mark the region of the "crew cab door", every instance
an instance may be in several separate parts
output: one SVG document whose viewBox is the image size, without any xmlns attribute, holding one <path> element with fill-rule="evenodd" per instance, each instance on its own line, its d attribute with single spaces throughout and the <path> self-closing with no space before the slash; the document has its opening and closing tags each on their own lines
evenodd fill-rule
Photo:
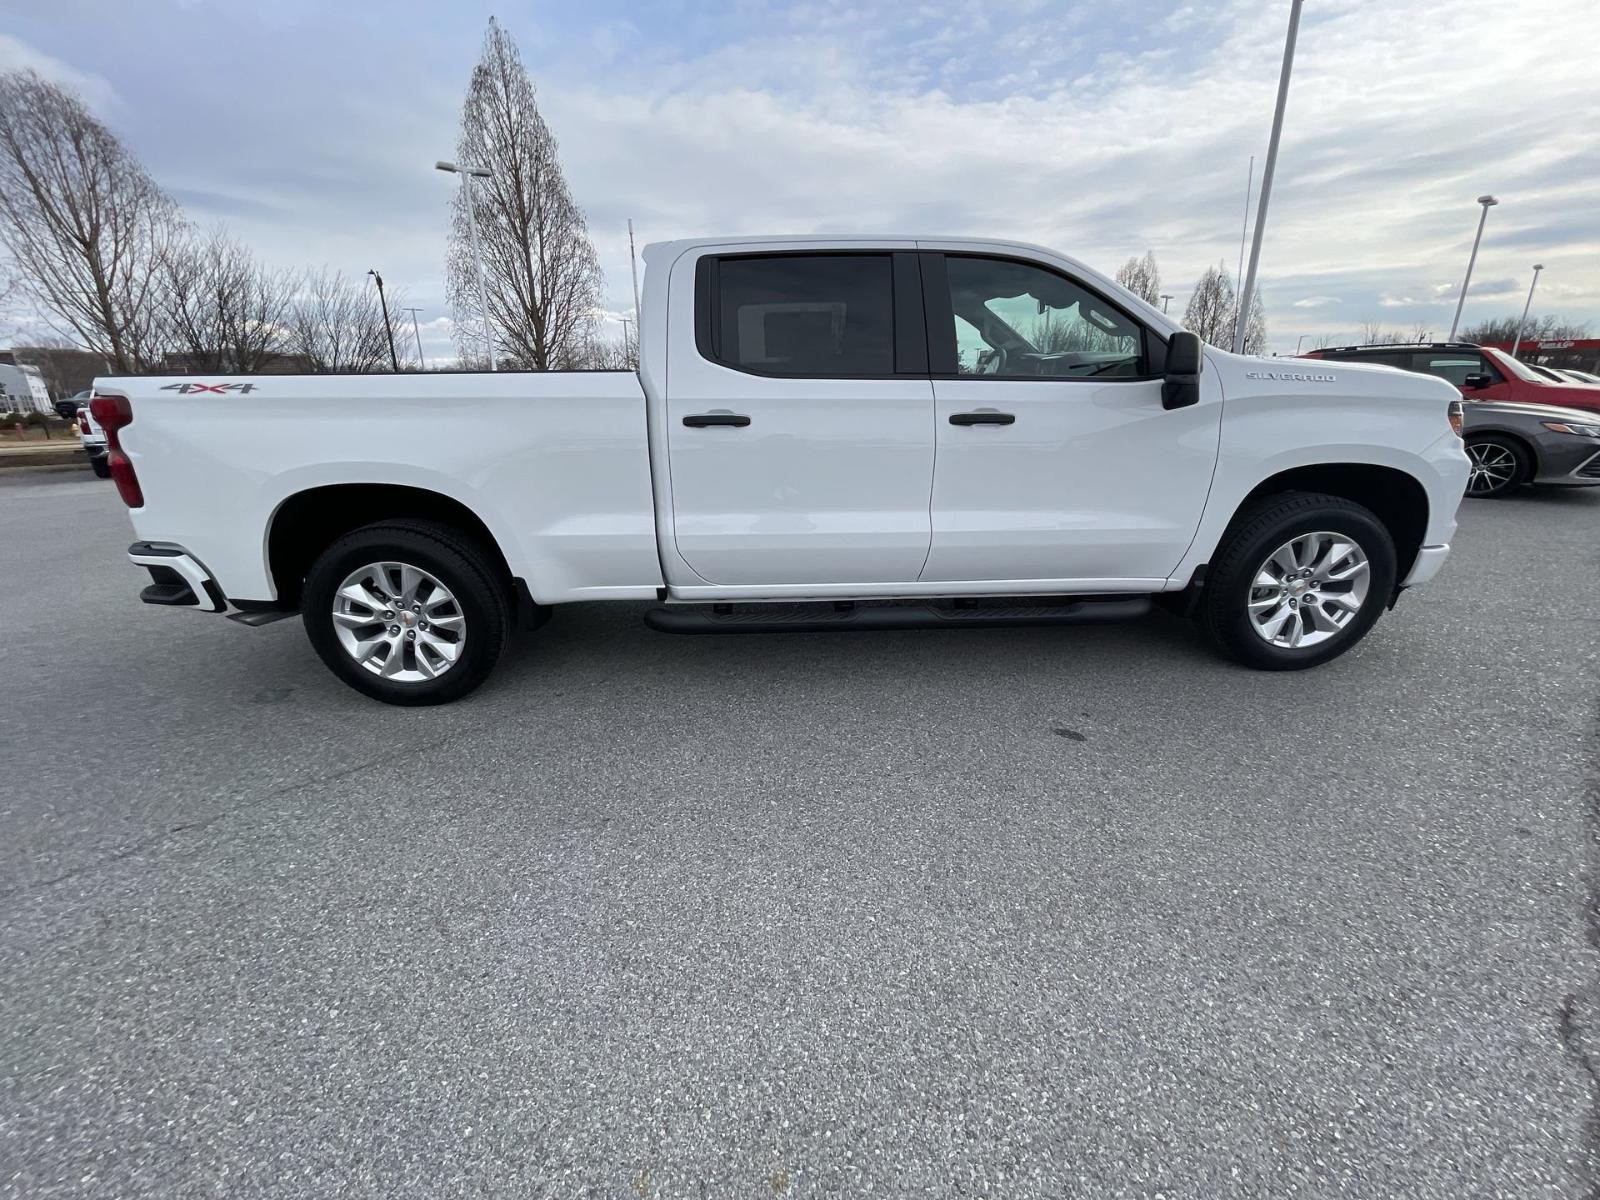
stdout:
<svg viewBox="0 0 1600 1200">
<path fill-rule="evenodd" d="M 1068 581 L 1073 588 L 1158 586 L 1180 563 L 1198 527 L 1218 455 L 1222 395 L 1214 372 L 1202 373 L 1202 400 L 1193 406 L 1167 411 L 1161 401 L 1165 340 L 1085 283 L 1043 262 L 983 255 L 926 253 L 922 257 L 930 362 L 934 377 L 937 449 L 932 502 L 933 537 L 923 581 Z"/>
<path fill-rule="evenodd" d="M 914 582 L 927 558 L 931 534 L 929 503 L 934 452 L 932 385 L 928 376 L 917 259 L 908 242 L 901 251 L 879 246 L 844 252 L 803 250 L 719 254 L 712 249 L 673 268 L 666 402 L 673 540 L 678 558 L 705 584 L 740 586 Z"/>
</svg>

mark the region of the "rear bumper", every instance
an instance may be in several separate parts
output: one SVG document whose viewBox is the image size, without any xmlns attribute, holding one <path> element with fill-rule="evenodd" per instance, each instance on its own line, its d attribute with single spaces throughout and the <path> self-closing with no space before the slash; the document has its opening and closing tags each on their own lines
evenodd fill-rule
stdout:
<svg viewBox="0 0 1600 1200">
<path fill-rule="evenodd" d="M 1401 584 L 1402 587 L 1410 587 L 1425 583 L 1432 579 L 1443 566 L 1450 552 L 1450 546 L 1446 544 L 1431 546 L 1424 546 L 1419 550 L 1411 570 Z"/>
<path fill-rule="evenodd" d="M 146 542 L 137 542 L 128 548 L 129 561 L 150 571 L 152 582 L 140 591 L 140 599 L 146 603 L 174 607 L 185 607 L 207 612 L 223 612 L 227 607 L 227 601 L 220 587 L 203 564 L 179 546 Z"/>
</svg>

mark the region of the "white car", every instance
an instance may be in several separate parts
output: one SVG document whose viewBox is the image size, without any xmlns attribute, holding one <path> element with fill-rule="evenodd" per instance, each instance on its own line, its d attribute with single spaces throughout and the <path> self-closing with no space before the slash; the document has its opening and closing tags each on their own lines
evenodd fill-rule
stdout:
<svg viewBox="0 0 1600 1200">
<path fill-rule="evenodd" d="M 94 474 L 100 478 L 109 478 L 111 474 L 108 459 L 108 447 L 106 434 L 94 418 L 89 405 L 93 394 L 91 390 L 75 394 L 73 399 L 80 402 L 75 414 L 81 447 L 85 452 Z"/>
<path fill-rule="evenodd" d="M 298 611 L 324 663 L 360 692 L 394 704 L 429 704 L 460 697 L 486 678 L 513 626 L 536 626 L 554 606 L 584 601 L 655 601 L 644 620 L 659 631 L 737 633 L 1082 623 L 1143 615 L 1155 601 L 1190 612 L 1223 651 L 1254 668 L 1306 668 L 1337 656 L 1360 639 L 1403 589 L 1429 580 L 1445 561 L 1467 475 L 1456 390 L 1443 380 L 1377 367 L 1243 357 L 1208 348 L 1164 314 L 1077 261 L 1035 246 L 964 239 L 776 237 L 678 241 L 647 247 L 640 371 L 99 379 L 93 411 L 111 437 L 111 467 L 139 538 L 129 557 L 152 575 L 145 601 L 222 612 L 253 625 Z"/>
</svg>

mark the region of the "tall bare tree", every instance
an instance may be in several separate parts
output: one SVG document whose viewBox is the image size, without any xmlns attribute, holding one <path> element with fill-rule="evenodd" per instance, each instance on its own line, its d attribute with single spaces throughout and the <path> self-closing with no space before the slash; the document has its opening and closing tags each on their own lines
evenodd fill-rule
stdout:
<svg viewBox="0 0 1600 1200">
<path fill-rule="evenodd" d="M 1235 297 L 1233 284 L 1226 270 L 1216 266 L 1209 266 L 1196 284 L 1185 309 L 1183 325 L 1190 331 L 1196 334 L 1204 341 L 1212 345 L 1231 349 L 1234 327 Z"/>
<path fill-rule="evenodd" d="M 313 373 L 374 373 L 384 370 L 389 363 L 387 336 L 377 294 L 337 272 L 326 268 L 304 275 L 298 291 L 288 308 L 286 350 L 304 358 Z M 396 291 L 396 301 L 404 298 Z"/>
<path fill-rule="evenodd" d="M 1152 305 L 1160 306 L 1161 282 L 1160 273 L 1152 251 L 1148 251 L 1143 258 L 1130 257 L 1117 272 L 1116 281 Z"/>
<path fill-rule="evenodd" d="M 184 371 L 256 373 L 283 352 L 289 337 L 287 319 L 295 288 L 294 281 L 283 272 L 271 270 L 258 263 L 247 248 L 219 228 L 204 234 L 192 234 L 174 247 L 164 260 L 161 281 L 162 344 L 167 353 L 178 358 Z"/>
<path fill-rule="evenodd" d="M 511 36 L 491 17 L 480 60 L 473 70 L 464 104 L 457 148 L 459 162 L 490 169 L 492 178 L 474 180 L 475 214 L 486 273 L 490 323 L 496 340 L 495 354 L 514 365 L 533 370 L 559 369 L 577 362 L 592 344 L 603 279 L 582 212 L 573 199 L 560 166 L 556 140 L 538 110 L 534 86 Z M 481 360 L 484 355 L 475 269 L 462 194 L 455 196 L 446 286 L 454 309 L 458 345 L 464 360 Z"/>
<path fill-rule="evenodd" d="M 1232 279 L 1225 265 L 1207 268 L 1197 283 L 1185 309 L 1183 325 L 1201 337 L 1203 341 L 1224 349 L 1232 349 L 1238 309 L 1238 299 Z M 1246 330 L 1244 353 L 1259 354 L 1266 350 L 1267 330 L 1259 289 L 1254 294 Z"/>
<path fill-rule="evenodd" d="M 0 74 L 0 236 L 15 261 L 25 294 L 59 329 L 107 356 L 116 372 L 134 371 L 146 366 L 153 349 L 159 269 L 178 226 L 176 208 L 119 140 L 71 93 L 27 70 Z"/>
</svg>

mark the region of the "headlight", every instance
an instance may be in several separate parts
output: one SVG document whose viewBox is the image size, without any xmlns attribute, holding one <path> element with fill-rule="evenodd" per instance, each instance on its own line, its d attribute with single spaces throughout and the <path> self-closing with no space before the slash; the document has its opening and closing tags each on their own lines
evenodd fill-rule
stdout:
<svg viewBox="0 0 1600 1200">
<path fill-rule="evenodd" d="M 1554 432 L 1593 438 L 1600 438 L 1600 425 L 1569 422 L 1556 422 L 1548 421 L 1542 423 L 1545 428 Z"/>
</svg>

